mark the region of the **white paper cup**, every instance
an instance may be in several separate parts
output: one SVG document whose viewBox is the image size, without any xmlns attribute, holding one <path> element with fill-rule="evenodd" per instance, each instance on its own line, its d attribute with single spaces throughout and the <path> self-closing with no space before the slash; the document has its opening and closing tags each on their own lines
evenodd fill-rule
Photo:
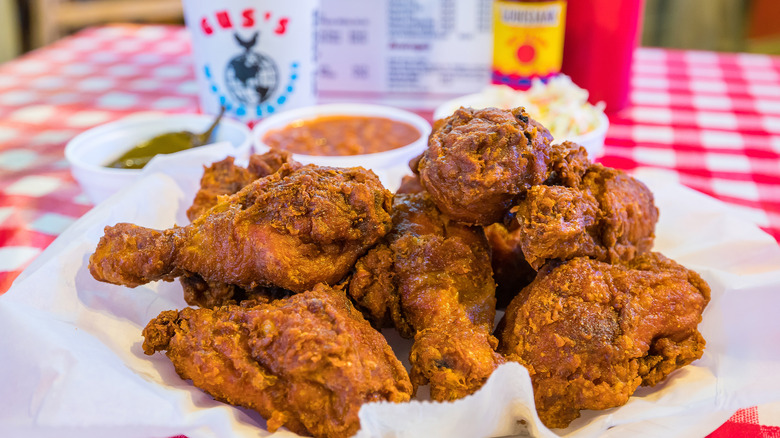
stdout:
<svg viewBox="0 0 780 438">
<path fill-rule="evenodd" d="M 184 17 L 191 36 L 193 54 L 202 112 L 216 115 L 224 105 L 227 116 L 245 122 L 251 122 L 281 111 L 316 104 L 315 74 L 316 70 L 315 22 L 320 0 L 275 1 L 271 0 L 183 0 Z"/>
</svg>

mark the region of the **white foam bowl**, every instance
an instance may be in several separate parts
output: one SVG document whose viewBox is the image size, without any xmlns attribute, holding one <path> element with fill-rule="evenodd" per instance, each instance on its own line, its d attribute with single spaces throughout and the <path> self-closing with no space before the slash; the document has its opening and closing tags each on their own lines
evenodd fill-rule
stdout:
<svg viewBox="0 0 780 438">
<path fill-rule="evenodd" d="M 415 127 L 420 133 L 420 138 L 405 146 L 386 151 L 368 154 L 337 156 L 323 156 L 299 154 L 293 154 L 294 159 L 304 164 L 313 164 L 336 167 L 354 167 L 361 166 L 375 171 L 385 185 L 389 188 L 397 185 L 401 175 L 408 173 L 407 163 L 425 150 L 431 129 L 430 123 L 420 116 L 411 112 L 392 107 L 366 104 L 339 103 L 311 106 L 278 113 L 265 119 L 254 127 L 253 136 L 256 153 L 265 153 L 271 148 L 262 140 L 269 131 L 281 129 L 291 124 L 324 116 L 344 115 L 353 116 L 382 117 L 407 123 Z"/>
<path fill-rule="evenodd" d="M 569 141 L 576 143 L 585 147 L 589 157 L 593 159 L 600 157 L 603 153 L 605 137 L 609 126 L 609 120 L 602 110 L 597 115 L 599 123 L 593 130 L 581 135 L 568 137 L 555 138 L 553 142 L 558 143 Z M 477 93 L 459 97 L 445 102 L 435 109 L 433 119 L 437 120 L 451 116 L 459 107 L 468 107 L 479 109 L 496 106 L 487 101 L 488 97 L 482 93 Z"/>
<path fill-rule="evenodd" d="M 130 184 L 141 176 L 142 169 L 119 169 L 104 167 L 109 163 L 115 160 L 131 148 L 142 142 L 164 133 L 180 131 L 188 131 L 196 133 L 204 132 L 214 121 L 213 115 L 190 114 L 173 115 L 163 114 L 139 114 L 92 128 L 76 136 L 66 145 L 65 155 L 71 167 L 71 173 L 80 185 L 91 202 L 97 204 Z M 251 151 L 251 133 L 248 127 L 242 123 L 229 119 L 223 118 L 213 134 L 213 143 L 227 141 L 234 146 L 236 157 L 247 157 Z M 188 154 L 187 150 L 176 154 Z"/>
</svg>

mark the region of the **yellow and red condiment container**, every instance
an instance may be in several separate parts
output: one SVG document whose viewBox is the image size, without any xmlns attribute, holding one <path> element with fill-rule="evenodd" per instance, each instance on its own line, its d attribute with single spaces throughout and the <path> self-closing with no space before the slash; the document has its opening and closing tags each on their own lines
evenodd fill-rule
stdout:
<svg viewBox="0 0 780 438">
<path fill-rule="evenodd" d="M 564 32 L 566 24 L 566 0 L 539 0 L 535 1 L 495 0 L 493 10 L 493 23 L 494 37 L 492 79 L 493 84 L 505 84 L 517 89 L 526 89 L 530 87 L 533 79 L 538 78 L 545 81 L 561 72 L 564 41 Z"/>
</svg>

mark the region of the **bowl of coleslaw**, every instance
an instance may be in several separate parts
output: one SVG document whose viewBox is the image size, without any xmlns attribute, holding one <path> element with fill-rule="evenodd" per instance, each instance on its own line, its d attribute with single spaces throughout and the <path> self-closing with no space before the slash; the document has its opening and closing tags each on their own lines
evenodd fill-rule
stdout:
<svg viewBox="0 0 780 438">
<path fill-rule="evenodd" d="M 588 102 L 588 92 L 574 84 L 568 76 L 560 75 L 545 83 L 538 80 L 534 81 L 530 89 L 524 91 L 516 90 L 504 85 L 492 85 L 477 93 L 459 97 L 448 101 L 435 108 L 433 119 L 437 120 L 448 117 L 461 106 L 476 108 L 494 107 L 508 109 L 522 106 L 530 116 L 550 130 L 555 142 L 571 141 L 584 146 L 592 160 L 602 155 L 609 121 L 604 112 L 604 103 L 593 105 Z"/>
</svg>

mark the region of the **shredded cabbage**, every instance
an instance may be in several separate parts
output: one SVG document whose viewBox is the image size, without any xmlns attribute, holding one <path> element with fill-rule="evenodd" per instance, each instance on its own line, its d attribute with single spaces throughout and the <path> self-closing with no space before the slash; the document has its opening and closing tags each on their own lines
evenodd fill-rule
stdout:
<svg viewBox="0 0 780 438">
<path fill-rule="evenodd" d="M 546 84 L 536 78 L 529 89 L 525 91 L 515 90 L 505 85 L 492 85 L 483 90 L 484 105 L 507 109 L 521 106 L 525 107 L 527 113 L 547 128 L 555 139 L 567 139 L 588 133 L 593 130 L 600 124 L 599 115 L 603 112 L 605 105 L 602 101 L 595 106 L 588 103 L 588 92 L 574 84 L 568 76 L 561 74 L 552 78 Z"/>
</svg>

